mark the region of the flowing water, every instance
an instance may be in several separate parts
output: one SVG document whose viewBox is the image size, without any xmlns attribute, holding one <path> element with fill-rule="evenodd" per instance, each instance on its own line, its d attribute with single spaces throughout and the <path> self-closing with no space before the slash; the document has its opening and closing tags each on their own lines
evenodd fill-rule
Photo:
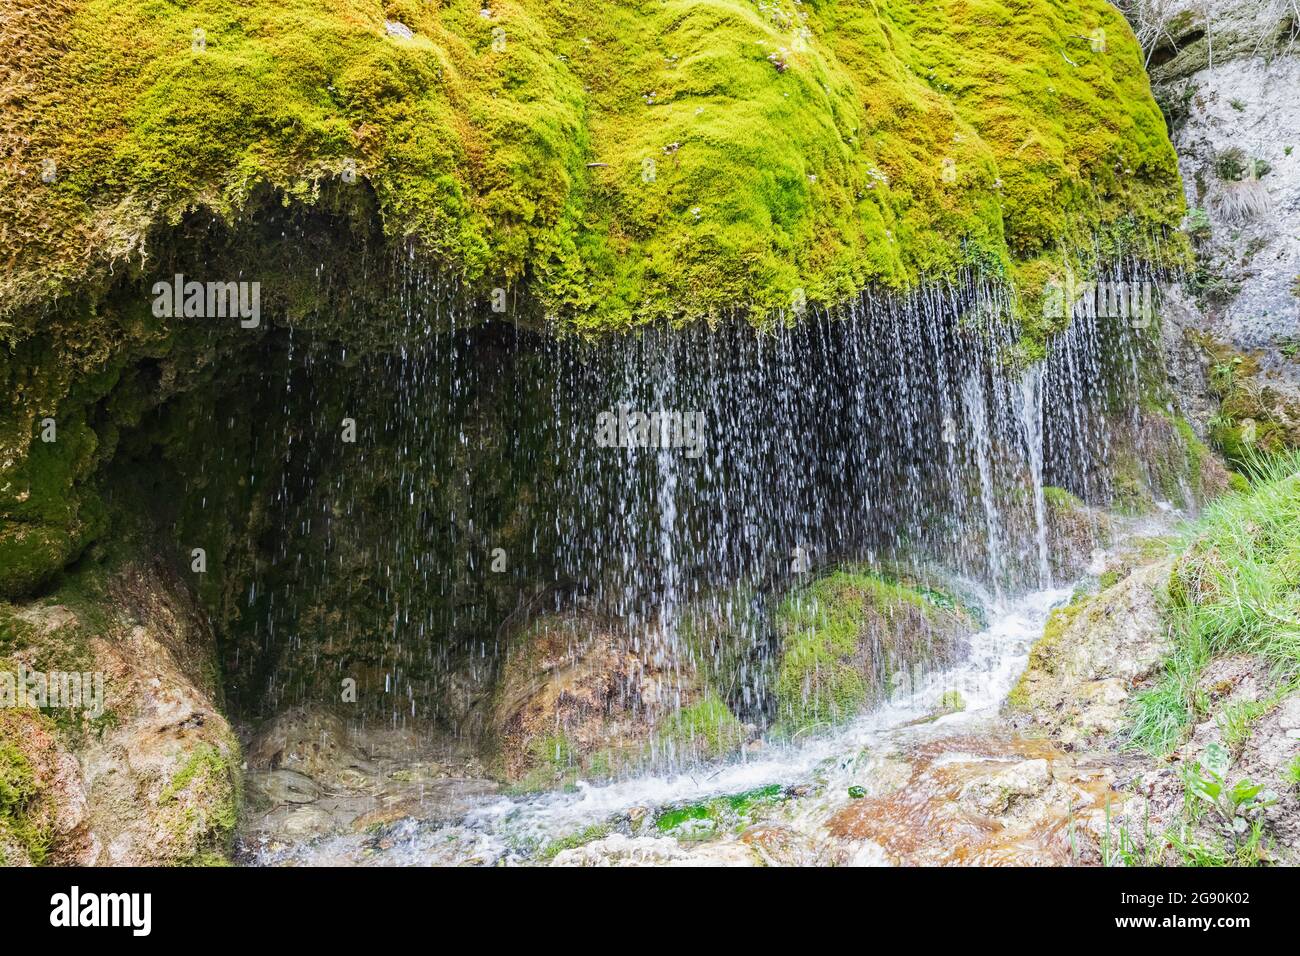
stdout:
<svg viewBox="0 0 1300 956">
<path fill-rule="evenodd" d="M 990 607 L 989 627 L 971 639 L 969 655 L 957 666 L 927 675 L 916 688 L 831 734 L 781 746 L 775 745 L 727 763 L 686 773 L 642 776 L 601 785 L 580 782 L 574 791 L 517 797 L 482 797 L 455 822 L 423 822 L 418 813 L 378 837 L 360 834 L 325 839 L 303 845 L 265 849 L 253 856 L 256 863 L 287 865 L 339 864 L 404 865 L 455 863 L 506 864 L 531 862 L 558 842 L 602 825 L 614 825 L 632 818 L 646 822 L 640 845 L 616 838 L 608 862 L 733 862 L 718 846 L 737 842 L 739 833 L 713 832 L 709 821 L 663 831 L 654 822 L 673 819 L 666 811 L 730 795 L 764 793 L 780 788 L 781 796 L 764 815 L 764 820 L 805 834 L 812 844 L 824 839 L 824 828 L 839 810 L 853 804 L 849 789 L 858 785 L 870 792 L 880 774 L 896 774 L 900 751 L 918 744 L 924 746 L 927 761 L 934 764 L 1011 760 L 1015 750 L 1004 746 L 988 756 L 972 756 L 972 751 L 988 749 L 1000 704 L 1017 679 L 1052 607 L 1069 600 L 1070 588 L 1040 590 Z M 848 841 L 853 862 L 888 862 L 874 843 Z M 928 720 L 955 689 L 963 695 L 966 709 Z"/>
<path fill-rule="evenodd" d="M 1107 416 L 1137 394 L 1139 338 L 1106 317 L 1080 316 L 1042 362 L 1016 372 L 1015 330 L 997 291 L 969 282 L 805 316 L 799 324 L 758 331 L 739 321 L 673 330 L 654 328 L 593 343 L 488 323 L 462 329 L 434 296 L 408 295 L 402 348 L 349 357 L 321 344 L 288 339 L 286 368 L 258 383 L 257 405 L 276 415 L 257 442 L 273 450 L 249 466 L 253 481 L 277 488 L 257 534 L 272 547 L 251 564 L 244 606 L 228 608 L 230 694 L 238 712 L 257 716 L 334 696 L 341 678 L 357 679 L 366 712 L 396 720 L 433 716 L 470 661 L 495 662 L 519 617 L 578 604 L 624 623 L 629 638 L 661 658 L 673 655 L 680 614 L 704 604 L 728 611 L 738 587 L 778 591 L 802 571 L 846 562 L 932 567 L 985 582 L 996 598 L 1050 585 L 1044 486 L 1059 485 L 1086 497 L 1104 495 Z M 744 681 L 735 692 L 747 719 L 763 723 L 771 705 L 768 687 Z M 355 422 L 355 442 L 339 442 L 339 421 Z M 210 483 L 201 461 L 194 485 Z"/>
<path fill-rule="evenodd" d="M 891 859 L 888 839 L 863 838 L 880 820 L 932 812 L 926 804 L 880 806 L 873 820 L 827 823 L 861 789 L 858 817 L 903 763 L 937 787 L 954 785 L 957 765 L 988 768 L 1034 751 L 1026 742 L 993 742 L 993 716 L 1021 669 L 1051 607 L 1070 593 L 1053 585 L 1046 488 L 1059 485 L 1090 501 L 1106 498 L 1110 422 L 1137 403 L 1148 340 L 1103 315 L 1080 313 L 1039 362 L 1022 361 L 1006 299 L 994 288 L 968 281 L 855 305 L 760 331 L 738 320 L 678 329 L 653 328 L 592 343 L 489 322 L 469 325 L 420 283 L 401 292 L 400 347 L 350 354 L 336 345 L 286 336 L 284 367 L 252 384 L 271 424 L 250 451 L 249 478 L 276 488 L 256 530 L 265 550 L 253 561 L 242 606 L 228 610 L 227 667 L 235 710 L 252 719 L 335 698 L 340 678 L 360 686 L 356 713 L 398 728 L 434 721 L 471 747 L 483 729 L 472 702 L 489 694 L 513 632 L 539 615 L 576 608 L 618 622 L 622 641 L 642 660 L 670 671 L 683 659 L 682 622 L 703 609 L 729 624 L 727 658 L 726 705 L 764 736 L 733 762 L 703 766 L 670 754 L 661 771 L 531 798 L 488 797 L 434 783 L 407 820 L 369 836 L 251 848 L 257 862 L 527 862 L 589 827 L 609 829 L 610 860 L 640 853 L 686 863 L 736 844 L 738 829 L 698 839 L 716 820 L 692 804 L 728 794 L 820 848 L 830 833 L 842 832 L 862 861 Z M 905 693 L 827 736 L 763 745 L 774 718 L 768 601 L 836 563 L 887 564 L 961 585 L 985 607 L 988 622 L 959 664 L 912 681 Z M 935 717 L 955 690 L 966 709 Z M 957 841 L 975 857 L 1000 849 Z M 680 810 L 688 833 L 662 824 Z M 340 422 L 353 423 L 355 438 L 338 440 Z"/>
</svg>

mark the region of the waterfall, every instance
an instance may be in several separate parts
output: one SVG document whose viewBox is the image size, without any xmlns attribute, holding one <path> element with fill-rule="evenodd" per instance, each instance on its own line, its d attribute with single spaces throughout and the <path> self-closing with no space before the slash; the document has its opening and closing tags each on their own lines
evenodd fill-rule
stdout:
<svg viewBox="0 0 1300 956">
<path fill-rule="evenodd" d="M 763 637 L 740 593 L 780 592 L 805 573 L 840 562 L 883 562 L 920 571 L 937 566 L 984 583 L 1001 596 L 1050 581 L 1044 486 L 1053 476 L 1078 475 L 1075 492 L 1088 497 L 1101 472 L 1107 405 L 1133 388 L 1131 362 L 1101 318 L 1078 316 L 1040 365 L 1020 369 L 1012 359 L 1015 332 L 1003 294 L 970 279 L 900 297 L 866 296 L 837 312 L 811 311 L 797 324 L 756 328 L 737 318 L 679 328 L 651 327 L 595 341 L 498 322 L 469 322 L 449 289 L 417 274 L 399 291 L 398 349 L 355 352 L 345 361 L 318 343 L 288 338 L 295 354 L 259 384 L 284 436 L 268 530 L 275 551 L 258 564 L 239 622 L 242 680 L 235 689 L 245 704 L 269 710 L 321 690 L 287 682 L 307 659 L 372 676 L 395 721 L 437 698 L 468 669 L 488 680 L 512 627 L 545 610 L 578 607 L 622 630 L 630 648 L 666 662 L 680 656 L 679 620 L 702 607 L 726 621 L 761 661 Z M 767 698 L 758 667 L 746 667 L 734 703 L 759 715 Z M 340 443 L 338 423 L 344 416 L 357 422 L 355 443 Z"/>
<path fill-rule="evenodd" d="M 963 385 L 963 397 L 969 423 L 971 440 L 977 465 L 979 484 L 979 497 L 983 512 L 987 545 L 988 577 L 1000 599 L 1006 571 L 1001 540 L 1003 522 L 998 510 L 997 497 L 994 485 L 992 444 L 986 412 L 987 401 L 979 376 L 972 374 L 967 377 Z"/>
<path fill-rule="evenodd" d="M 1051 587 L 1051 573 L 1047 535 L 1046 503 L 1043 476 L 1042 366 L 1035 364 L 1027 369 L 1020 379 L 1015 394 L 1015 405 L 1023 431 L 1032 484 L 1034 508 L 1034 521 L 1038 558 L 1038 582 L 1041 587 Z"/>
</svg>

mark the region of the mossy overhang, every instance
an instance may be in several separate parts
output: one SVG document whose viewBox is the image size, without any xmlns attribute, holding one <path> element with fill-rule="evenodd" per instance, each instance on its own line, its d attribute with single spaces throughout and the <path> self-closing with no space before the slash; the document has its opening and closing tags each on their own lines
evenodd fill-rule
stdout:
<svg viewBox="0 0 1300 956">
<path fill-rule="evenodd" d="M 34 331 L 33 305 L 106 285 L 113 270 L 155 254 L 169 227 L 198 209 L 233 224 L 257 212 L 253 198 L 273 190 L 290 204 L 315 204 L 329 185 L 369 184 L 385 237 L 412 248 L 475 290 L 524 286 L 547 314 L 588 333 L 739 311 L 760 321 L 808 302 L 840 303 L 868 287 L 901 290 L 969 270 L 1031 291 L 1075 249 L 1159 259 L 1181 256 L 1179 243 L 1165 241 L 1185 212 L 1175 159 L 1131 29 L 1106 0 L 937 0 L 869 3 L 846 0 L 652 0 L 582 4 L 526 0 L 386 0 L 12 0 L 0 50 L 15 83 L 1 106 L 0 228 L 6 237 L 0 289 L 0 337 L 12 342 Z"/>
</svg>

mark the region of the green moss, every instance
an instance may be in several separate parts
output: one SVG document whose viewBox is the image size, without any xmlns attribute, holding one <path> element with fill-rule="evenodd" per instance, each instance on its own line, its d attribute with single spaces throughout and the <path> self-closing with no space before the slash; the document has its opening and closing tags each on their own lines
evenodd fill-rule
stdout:
<svg viewBox="0 0 1300 956">
<path fill-rule="evenodd" d="M 571 788 L 582 774 L 583 764 L 579 751 L 562 732 L 536 738 L 528 743 L 531 760 L 526 775 L 511 785 L 510 790 L 515 793 L 528 793 L 558 788 L 563 789 Z M 594 758 L 598 769 L 609 769 L 597 754 Z"/>
<path fill-rule="evenodd" d="M 552 841 L 544 846 L 538 853 L 538 860 L 547 861 L 554 859 L 561 851 L 578 848 L 587 844 L 604 838 L 614 832 L 614 824 L 610 822 L 602 822 L 585 828 L 578 832 Z"/>
<path fill-rule="evenodd" d="M 940 705 L 941 710 L 953 713 L 966 710 L 966 701 L 960 691 L 954 690 L 945 691 L 941 698 Z"/>
<path fill-rule="evenodd" d="M 868 285 L 898 289 L 972 265 L 1032 288 L 1063 261 L 1062 245 L 1115 255 L 1177 226 L 1183 211 L 1175 161 L 1131 31 L 1105 0 L 943 0 L 875 5 L 708 0 L 586 5 L 529 0 L 480 16 L 478 3 L 385 5 L 361 0 L 342 8 L 319 0 L 199 0 L 182 6 L 61 0 L 54 6 L 20 3 L 0 51 L 18 67 L 23 109 L 1 128 L 10 169 L 26 176 L 0 189 L 0 221 L 11 227 L 15 255 L 0 284 L 0 301 L 20 307 L 106 274 L 102 263 L 127 257 L 134 240 L 198 207 L 235 222 L 269 186 L 294 203 L 346 203 L 347 190 L 373 192 L 384 230 L 394 241 L 407 237 L 478 288 L 528 280 L 543 309 L 593 331 L 661 317 L 788 311 L 798 289 L 811 301 L 839 302 Z M 412 40 L 385 36 L 385 15 L 399 15 L 416 32 Z M 53 183 L 36 176 L 46 158 L 58 163 Z M 357 185 L 338 181 L 355 162 Z"/>
<path fill-rule="evenodd" d="M 1179 416 L 1174 419 L 1174 424 L 1182 441 L 1186 455 L 1187 473 L 1195 488 L 1202 488 L 1203 482 L 1202 470 L 1206 459 L 1212 454 L 1207 446 L 1198 438 L 1189 422 L 1183 417 Z"/>
<path fill-rule="evenodd" d="M 1200 341 L 1211 364 L 1210 387 L 1220 400 L 1219 412 L 1210 422 L 1211 438 L 1234 468 L 1249 471 L 1261 458 L 1284 456 L 1288 451 L 1300 448 L 1300 427 L 1294 423 L 1300 418 L 1300 407 L 1270 386 L 1265 378 L 1261 377 L 1258 360 L 1253 356 L 1239 353 L 1229 346 L 1205 337 Z"/>
<path fill-rule="evenodd" d="M 1052 611 L 1044 627 L 1044 634 L 1031 650 L 1028 666 L 1032 669 L 1040 669 L 1050 673 L 1054 672 L 1053 650 L 1074 621 L 1087 605 L 1087 599 L 1081 599 Z"/>
<path fill-rule="evenodd" d="M 740 722 L 731 712 L 724 701 L 714 692 L 708 691 L 699 701 L 674 713 L 663 722 L 657 732 L 659 746 L 668 748 L 677 753 L 688 753 L 702 759 L 716 758 L 734 750 L 744 739 L 744 729 Z"/>
<path fill-rule="evenodd" d="M 1044 486 L 1043 493 L 1046 505 L 1055 511 L 1072 513 L 1084 507 L 1082 501 L 1072 493 L 1065 489 L 1055 486 Z"/>
<path fill-rule="evenodd" d="M 227 858 L 238 818 L 242 776 L 239 765 L 237 744 L 233 740 L 226 742 L 226 752 L 212 744 L 204 743 L 196 746 L 184 765 L 172 776 L 159 795 L 159 808 L 173 846 L 183 854 L 176 862 L 182 865 L 213 865 L 214 858 Z"/>
<path fill-rule="evenodd" d="M 1005 705 L 1007 709 L 1013 711 L 1026 709 L 1029 704 L 1030 681 L 1035 674 L 1055 674 L 1056 662 L 1056 650 L 1064 635 L 1089 604 L 1087 595 L 1077 594 L 1069 604 L 1052 610 L 1045 624 L 1043 635 L 1031 648 L 1026 669 L 1008 695 Z"/>
<path fill-rule="evenodd" d="M 44 797 L 33 767 L 25 754 L 13 741 L 0 738 L 0 857 L 4 855 L 5 846 L 17 847 L 33 864 L 39 865 L 44 861 L 49 849 L 51 835 L 48 820 L 48 815 L 40 810 Z M 0 728 L 7 732 L 11 729 L 10 722 L 0 723 Z M 0 858 L 0 866 L 10 862 Z"/>
<path fill-rule="evenodd" d="M 912 587 L 867 571 L 836 571 L 787 597 L 777 612 L 777 627 L 782 636 L 781 660 L 776 681 L 778 716 L 784 731 L 795 734 L 848 719 L 890 693 L 893 674 L 900 669 L 925 665 L 936 650 L 930 643 L 931 635 L 950 635 L 962 625 L 969 626 L 969 619 L 941 592 Z M 904 632 L 899 640 L 880 639 L 882 632 L 894 633 L 901 627 Z"/>
<path fill-rule="evenodd" d="M 1105 1 L 994 0 L 868 5 L 716 0 L 578 5 L 528 0 L 480 17 L 477 3 L 328 4 L 320 0 L 119 4 L 110 0 L 18 1 L 0 47 L 24 95 L 0 124 L 0 226 L 8 239 L 0 289 L 0 387 L 14 402 L 0 418 L 0 598 L 35 593 L 96 542 L 111 540 L 100 478 L 141 421 L 161 433 L 160 456 L 173 465 L 214 440 L 230 449 L 240 425 L 218 426 L 213 378 L 256 348 L 264 332 L 200 346 L 186 326 L 153 317 L 144 290 L 155 269 L 192 267 L 261 280 L 268 317 L 373 344 L 400 300 L 381 265 L 409 241 L 430 265 L 456 275 L 469 299 L 508 285 L 533 319 L 592 334 L 652 321 L 744 313 L 757 323 L 791 311 L 793 301 L 842 303 L 868 286 L 894 293 L 968 270 L 1019 287 L 1019 311 L 1036 317 L 1040 291 L 1079 249 L 1181 262 L 1178 242 L 1149 245 L 1182 216 L 1176 166 L 1129 30 Z M 210 572 L 196 582 L 214 612 L 240 570 L 237 549 L 256 529 L 228 526 L 221 515 L 251 515 L 247 475 L 275 481 L 241 451 L 207 461 L 184 495 L 155 481 L 156 501 L 176 502 L 178 531 L 207 546 Z M 1053 322 L 1026 321 L 1026 353 L 1040 354 Z M 411 41 L 384 35 L 385 16 L 400 16 L 417 34 Z M 164 422 L 149 417 L 155 405 L 189 387 Z M 39 421 L 57 419 L 58 443 L 36 441 Z M 322 264 L 349 292 L 331 297 L 317 270 Z M 295 234 L 318 242 L 306 267 Z M 36 175 L 45 159 L 58 164 L 51 183 Z M 1105 50 L 1083 39 L 1105 28 Z M 339 178 L 355 162 L 356 183 Z"/>
<path fill-rule="evenodd" d="M 1155 510 L 1155 499 L 1152 493 L 1148 462 L 1144 461 L 1132 446 L 1119 449 L 1113 456 L 1110 478 L 1110 507 L 1119 514 L 1133 516 L 1145 515 Z"/>
</svg>

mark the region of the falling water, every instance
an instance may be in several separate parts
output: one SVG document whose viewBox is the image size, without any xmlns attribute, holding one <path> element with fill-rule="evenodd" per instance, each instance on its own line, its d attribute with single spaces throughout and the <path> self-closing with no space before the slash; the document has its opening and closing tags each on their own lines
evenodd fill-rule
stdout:
<svg viewBox="0 0 1300 956">
<path fill-rule="evenodd" d="M 1030 592 L 1006 603 L 990 606 L 990 627 L 973 637 L 969 655 L 958 665 L 930 674 L 916 686 L 830 734 L 792 745 L 777 746 L 707 772 L 650 774 L 603 784 L 580 783 L 574 791 L 517 797 L 482 797 L 450 821 L 405 820 L 386 835 L 383 852 L 375 852 L 374 841 L 362 833 L 330 838 L 313 843 L 270 847 L 257 851 L 256 861 L 263 864 L 316 865 L 362 864 L 399 866 L 473 862 L 486 865 L 530 862 L 548 844 L 639 811 L 657 810 L 775 785 L 791 792 L 810 791 L 808 798 L 791 799 L 785 825 L 816 836 L 834 807 L 843 805 L 850 786 L 878 771 L 881 758 L 900 744 L 938 734 L 971 734 L 986 728 L 1019 675 L 1052 607 L 1068 599 L 1070 588 Z M 963 693 L 967 708 L 932 723 L 926 719 L 953 689 Z M 942 832 L 928 837 L 941 844 Z M 660 835 L 651 827 L 650 840 Z"/>
<path fill-rule="evenodd" d="M 1027 369 L 1020 379 L 1015 394 L 1017 411 L 1023 430 L 1032 483 L 1035 517 L 1036 540 L 1038 556 L 1038 581 L 1041 586 L 1051 586 L 1051 573 L 1048 549 L 1046 506 L 1043 477 L 1042 382 L 1042 367 L 1036 364 Z"/>
<path fill-rule="evenodd" d="M 472 744 L 483 731 L 483 712 L 514 636 L 540 617 L 567 614 L 612 633 L 667 682 L 654 706 L 677 707 L 683 690 L 671 684 L 681 667 L 705 667 L 739 720 L 763 729 L 775 718 L 772 611 L 788 591 L 838 563 L 884 565 L 921 578 L 963 579 L 1003 603 L 1051 585 L 1045 487 L 1057 484 L 1092 502 L 1106 498 L 1109 420 L 1128 413 L 1141 390 L 1138 336 L 1121 324 L 1080 308 L 1039 364 L 1024 366 L 1005 293 L 971 275 L 903 296 L 866 294 L 851 305 L 758 329 L 738 317 L 674 328 L 648 327 L 594 341 L 475 309 L 459 288 L 409 259 L 379 283 L 392 290 L 380 309 L 328 270 L 317 270 L 321 300 L 342 303 L 324 324 L 301 320 L 267 330 L 258 361 L 225 383 L 256 416 L 209 412 L 220 456 L 177 463 L 208 512 L 229 509 L 232 533 L 250 543 L 229 556 L 239 585 L 218 609 L 231 709 L 249 719 L 337 699 L 340 679 L 356 679 L 359 720 L 436 725 Z M 599 441 L 601 415 L 666 414 L 669 424 L 612 444 Z M 209 495 L 232 475 L 263 491 L 248 514 Z M 687 646 L 684 623 L 716 620 L 727 647 Z M 340 437 L 344 419 L 355 423 L 355 442 Z"/>
<path fill-rule="evenodd" d="M 1018 371 L 1008 305 L 997 291 L 971 280 L 897 297 L 865 296 L 852 306 L 759 330 L 740 320 L 634 331 L 593 342 L 471 316 L 454 289 L 412 268 L 394 295 L 401 309 L 364 334 L 390 346 L 343 347 L 305 332 L 283 332 L 285 358 L 251 387 L 272 417 L 254 441 L 250 480 L 276 487 L 259 535 L 271 548 L 256 558 L 231 628 L 232 695 L 241 709 L 260 714 L 325 697 L 343 676 L 358 677 L 375 717 L 441 716 L 444 701 L 489 683 L 512 630 L 541 613 L 577 606 L 620 629 L 629 645 L 666 659 L 677 656 L 677 619 L 702 607 L 730 621 L 735 639 L 755 642 L 750 662 L 768 653 L 740 590 L 756 595 L 788 588 L 798 567 L 879 561 L 982 579 L 998 595 L 1048 584 L 1044 483 L 1060 484 L 1088 498 L 1103 472 L 1105 420 L 1119 396 L 1133 393 L 1131 348 L 1117 346 L 1124 332 L 1095 317 L 1078 317 L 1041 365 Z M 605 448 L 597 438 L 602 414 L 665 413 L 668 424 Z M 729 702 L 760 724 L 771 702 L 760 668 L 746 666 Z M 356 441 L 340 441 L 339 422 L 356 422 Z"/>
</svg>

